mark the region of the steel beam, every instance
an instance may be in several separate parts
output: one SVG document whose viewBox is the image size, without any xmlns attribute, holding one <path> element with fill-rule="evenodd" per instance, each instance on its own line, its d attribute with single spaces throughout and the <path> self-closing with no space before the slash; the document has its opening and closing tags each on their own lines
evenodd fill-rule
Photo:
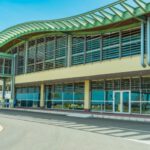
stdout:
<svg viewBox="0 0 150 150">
<path fill-rule="evenodd" d="M 141 65 L 144 66 L 144 42 L 145 44 L 144 35 L 145 35 L 144 28 L 144 22 L 141 22 Z"/>
<path fill-rule="evenodd" d="M 147 22 L 147 62 L 149 66 L 150 64 L 150 17 L 148 17 Z"/>
</svg>

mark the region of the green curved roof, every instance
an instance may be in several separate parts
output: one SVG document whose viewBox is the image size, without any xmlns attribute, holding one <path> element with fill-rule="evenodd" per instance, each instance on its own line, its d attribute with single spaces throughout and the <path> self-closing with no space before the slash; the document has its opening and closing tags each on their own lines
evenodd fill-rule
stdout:
<svg viewBox="0 0 150 150">
<path fill-rule="evenodd" d="M 38 21 L 23 23 L 9 28 L 0 32 L 0 47 L 4 46 L 7 43 L 17 38 L 27 34 L 39 32 L 54 31 L 64 32 L 75 31 L 83 30 L 92 28 L 99 27 L 127 20 L 132 18 L 136 18 L 141 19 L 137 17 L 150 13 L 150 2 L 144 2 L 147 0 L 120 0 L 116 2 L 111 4 L 97 9 L 83 14 L 61 19 L 53 20 Z"/>
</svg>

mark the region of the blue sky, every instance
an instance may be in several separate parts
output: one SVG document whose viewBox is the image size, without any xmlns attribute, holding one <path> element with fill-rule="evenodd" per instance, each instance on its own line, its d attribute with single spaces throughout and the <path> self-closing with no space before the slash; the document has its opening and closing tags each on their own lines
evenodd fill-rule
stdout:
<svg viewBox="0 0 150 150">
<path fill-rule="evenodd" d="M 0 0 L 0 31 L 14 25 L 28 21 L 39 20 L 43 20 L 56 19 L 60 18 L 74 15 L 78 14 L 95 9 L 101 6 L 117 1 L 117 0 L 70 0 Z"/>
</svg>

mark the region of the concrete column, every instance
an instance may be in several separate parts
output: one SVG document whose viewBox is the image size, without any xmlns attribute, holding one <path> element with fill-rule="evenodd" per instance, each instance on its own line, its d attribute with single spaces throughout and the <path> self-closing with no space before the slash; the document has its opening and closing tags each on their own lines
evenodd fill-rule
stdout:
<svg viewBox="0 0 150 150">
<path fill-rule="evenodd" d="M 5 99 L 5 91 L 6 85 L 5 78 L 3 78 L 2 82 L 3 80 L 2 91 L 2 99 Z"/>
<path fill-rule="evenodd" d="M 71 65 L 71 60 L 72 46 L 72 36 L 70 35 L 68 35 L 68 49 L 67 53 L 68 51 L 67 58 L 67 67 L 70 67 Z"/>
<path fill-rule="evenodd" d="M 2 82 L 2 102 L 1 100 L 2 104 L 2 107 L 6 106 L 5 105 L 5 94 L 6 82 L 4 77 L 2 80 L 3 84 Z"/>
<path fill-rule="evenodd" d="M 43 108 L 44 108 L 45 104 L 44 101 L 45 103 L 44 92 L 44 83 L 41 83 L 40 90 L 40 107 Z"/>
<path fill-rule="evenodd" d="M 15 91 L 14 93 L 15 89 L 15 85 L 14 87 L 15 80 L 14 82 L 14 77 L 12 77 L 10 82 L 11 86 L 11 99 L 9 101 L 11 109 L 12 108 L 14 107 L 14 103 L 15 97 L 14 95 Z"/>
<path fill-rule="evenodd" d="M 15 54 L 12 60 L 11 68 L 11 72 L 12 76 L 10 81 L 11 91 L 11 97 L 9 103 L 10 101 L 10 107 L 13 108 L 14 107 L 15 93 L 15 70 L 14 72 L 15 68 L 15 62 L 16 56 Z"/>
<path fill-rule="evenodd" d="M 86 111 L 90 111 L 91 102 L 90 93 L 90 81 L 89 80 L 85 80 L 84 87 L 85 85 L 84 90 L 84 110 Z"/>
</svg>

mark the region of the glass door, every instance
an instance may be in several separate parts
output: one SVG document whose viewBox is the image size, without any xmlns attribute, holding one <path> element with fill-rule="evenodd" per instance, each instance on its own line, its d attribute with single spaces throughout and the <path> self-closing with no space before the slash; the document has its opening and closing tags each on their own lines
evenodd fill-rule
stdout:
<svg viewBox="0 0 150 150">
<path fill-rule="evenodd" d="M 130 91 L 114 91 L 114 112 L 127 113 L 131 112 L 130 111 L 130 105 L 129 107 L 130 101 Z"/>
<path fill-rule="evenodd" d="M 129 113 L 129 104 L 130 92 L 128 91 L 122 91 L 122 112 L 127 113 Z"/>
<path fill-rule="evenodd" d="M 117 112 L 121 112 L 121 92 L 120 91 L 116 91 L 115 93 L 114 91 L 114 111 Z"/>
</svg>

